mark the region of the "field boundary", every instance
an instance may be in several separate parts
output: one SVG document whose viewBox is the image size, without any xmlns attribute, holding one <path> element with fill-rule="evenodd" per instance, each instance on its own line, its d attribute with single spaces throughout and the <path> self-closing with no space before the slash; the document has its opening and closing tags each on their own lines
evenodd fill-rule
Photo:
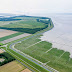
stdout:
<svg viewBox="0 0 72 72">
<path fill-rule="evenodd" d="M 13 47 L 15 46 L 16 45 L 11 46 L 14 48 L 11 50 L 15 49 L 13 50 L 15 51 L 25 57 L 25 56 L 30 60 L 31 58 L 32 59 L 39 63 L 45 67 L 53 71 L 54 72 L 60 72 L 55 69 L 47 65 L 45 65 L 51 61 L 45 62 L 47 63 L 42 63 L 42 62 L 26 54 L 19 50 Z M 33 61 L 33 62 L 34 62 L 35 61 Z M 42 66 L 41 65 L 41 67 L 42 67 Z M 30 59 L 29 59 L 29 58 L 30 58 Z M 31 61 L 32 61 L 32 60 L 31 60 Z"/>
<path fill-rule="evenodd" d="M 12 45 L 19 43 L 21 43 L 21 41 L 23 41 L 27 39 L 31 38 L 35 36 L 41 35 L 45 32 L 49 31 L 50 30 L 54 27 L 53 23 L 48 23 L 52 25 L 48 27 L 48 30 L 47 28 L 43 30 L 38 32 L 35 34 L 34 34 L 31 36 L 21 40 L 11 44 L 9 47 L 9 49 L 10 49 L 16 53 L 17 53 L 22 56 L 28 60 L 30 60 L 26 57 L 25 57 L 21 54 L 17 52 L 13 49 L 12 50 Z M 37 63 L 37 65 L 36 63 L 35 61 L 35 63 L 36 65 L 40 67 L 45 70 L 47 70 L 51 72 L 52 72 L 52 71 L 41 65 Z M 34 63 L 34 62 L 30 61 L 33 63 Z M 50 22 L 51 22 L 51 21 L 50 20 Z"/>
</svg>

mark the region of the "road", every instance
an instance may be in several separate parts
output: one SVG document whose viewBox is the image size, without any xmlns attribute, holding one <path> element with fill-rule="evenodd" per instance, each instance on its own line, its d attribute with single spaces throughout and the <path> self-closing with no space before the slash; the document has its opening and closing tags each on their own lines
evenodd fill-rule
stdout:
<svg viewBox="0 0 72 72">
<path fill-rule="evenodd" d="M 9 47 L 10 49 L 18 53 L 19 54 L 36 64 L 43 68 L 46 70 L 50 72 L 53 72 L 45 67 L 39 64 L 40 64 L 32 60 L 29 58 L 18 52 L 12 48 L 12 46 L 20 42 L 25 40 L 34 37 L 34 36 L 42 35 L 44 32 L 47 32 L 47 31 L 45 31 L 41 33 L 38 33 L 38 34 L 32 36 L 24 39 L 10 45 L 10 47 Z M 50 29 L 51 30 L 52 28 Z M 49 30 L 48 30 L 49 31 Z"/>
</svg>

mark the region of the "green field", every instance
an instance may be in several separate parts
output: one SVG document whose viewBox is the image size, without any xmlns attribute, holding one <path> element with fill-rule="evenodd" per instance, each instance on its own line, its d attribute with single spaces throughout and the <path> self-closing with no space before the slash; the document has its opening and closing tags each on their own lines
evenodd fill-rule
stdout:
<svg viewBox="0 0 72 72">
<path fill-rule="evenodd" d="M 22 20 L 14 21 L 4 21 L 7 22 L 5 23 L 10 22 L 9 24 L 0 25 L 0 28 L 3 29 L 11 30 L 15 31 L 19 31 L 19 33 L 14 34 L 1 38 L 0 39 L 1 41 L 17 36 L 23 33 L 31 33 L 31 35 L 27 37 L 19 39 L 9 43 L 6 44 L 8 44 L 8 48 L 6 49 L 7 48 L 2 48 L 4 49 L 11 55 L 18 60 L 27 66 L 31 69 L 37 72 L 41 71 L 42 72 L 49 72 L 42 67 L 38 65 L 30 60 L 26 58 L 27 57 L 29 58 L 42 65 L 50 70 L 52 70 L 47 66 L 49 66 L 54 69 L 60 72 L 72 72 L 72 59 L 69 57 L 70 53 L 68 52 L 64 52 L 63 50 L 59 50 L 56 48 L 52 48 L 52 43 L 47 42 L 45 41 L 41 41 L 39 38 L 43 35 L 41 34 L 40 34 L 53 28 L 53 24 L 50 18 L 38 17 L 28 17 L 24 16 L 26 17 L 16 17 L 13 19 L 20 19 Z M 23 55 L 20 55 L 18 51 L 18 53 L 15 51 L 11 49 L 9 48 L 11 48 L 10 45 L 14 43 L 16 43 L 14 48 L 20 50 L 20 53 L 22 54 L 24 53 L 25 55 L 26 53 L 26 57 L 22 56 Z M 24 39 L 25 39 L 27 40 L 22 41 L 21 43 L 17 43 L 19 41 Z M 32 38 L 27 39 L 25 38 L 27 38 L 33 36 Z M 37 35 L 38 34 L 40 35 Z M 37 36 L 34 36 L 35 35 Z"/>
<path fill-rule="evenodd" d="M 40 19 L 39 17 L 34 18 L 36 17 L 17 17 L 13 19 L 22 19 L 18 21 L 13 21 L 15 22 L 11 21 L 13 22 L 9 21 L 5 21 L 6 23 L 8 24 L 2 25 L 3 23 L 0 25 L 0 28 L 3 29 L 11 30 L 16 31 L 29 33 L 33 34 L 37 32 L 38 31 L 42 30 L 48 27 L 49 21 L 48 24 L 46 24 L 42 22 L 37 22 L 36 18 L 37 20 L 37 18 Z M 6 22 L 11 22 L 9 23 Z M 4 21 L 0 21 L 2 22 Z"/>
<path fill-rule="evenodd" d="M 17 21 L 0 21 L 0 26 L 7 25 L 9 24 L 19 22 Z"/>
<path fill-rule="evenodd" d="M 48 63 L 46 65 L 47 67 L 47 65 L 61 72 L 71 72 L 72 70 L 71 66 L 72 68 L 72 58 L 70 61 L 69 58 L 70 60 L 69 55 L 71 55 L 67 52 L 63 53 L 65 52 L 63 50 L 59 50 L 55 48 L 54 48 L 48 52 L 47 51 L 52 48 L 52 44 L 48 42 L 43 41 L 39 43 L 36 43 L 40 41 L 40 39 L 37 39 L 41 36 L 37 36 L 32 38 L 31 38 L 24 41 L 21 42 L 23 43 L 19 43 L 15 45 L 15 48 L 23 52 L 23 53 L 27 53 L 25 54 L 29 55 L 34 58 L 44 63 Z"/>
<path fill-rule="evenodd" d="M 43 28 L 45 26 L 44 23 L 40 23 L 36 21 L 32 20 L 31 21 L 27 20 L 29 21 L 21 21 L 11 24 L 1 26 L 1 27 L 12 28 L 32 28 L 30 29 L 37 28 Z"/>
</svg>

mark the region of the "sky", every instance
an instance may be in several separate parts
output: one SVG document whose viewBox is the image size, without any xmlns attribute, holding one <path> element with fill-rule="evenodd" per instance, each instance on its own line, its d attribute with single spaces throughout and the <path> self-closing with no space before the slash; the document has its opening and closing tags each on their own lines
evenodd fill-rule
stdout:
<svg viewBox="0 0 72 72">
<path fill-rule="evenodd" d="M 19 14 L 23 14 L 26 13 L 24 14 L 33 13 L 72 13 L 72 0 L 0 0 L 0 13 L 15 13 L 13 14 L 17 13 Z"/>
</svg>

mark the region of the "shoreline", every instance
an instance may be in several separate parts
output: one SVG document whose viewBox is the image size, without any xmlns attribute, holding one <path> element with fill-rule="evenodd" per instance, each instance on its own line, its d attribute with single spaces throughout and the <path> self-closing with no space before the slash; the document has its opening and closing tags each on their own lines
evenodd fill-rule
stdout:
<svg viewBox="0 0 72 72">
<path fill-rule="evenodd" d="M 48 31 L 47 32 L 43 33 L 43 36 L 42 35 L 40 39 L 44 41 L 52 43 L 52 48 L 57 48 L 58 50 L 62 50 L 66 52 L 69 52 L 70 53 L 70 56 L 69 57 L 72 58 L 72 52 L 71 49 L 68 49 L 68 45 L 66 45 L 60 37 L 65 36 L 64 34 L 61 34 L 61 36 L 56 33 L 55 32 L 54 30 L 58 30 L 56 29 L 57 27 L 56 24 L 58 25 L 58 27 L 60 27 L 58 24 L 60 23 L 57 24 L 57 23 L 54 23 L 54 25 L 55 25 L 54 28 L 50 32 Z M 56 37 L 53 37 L 53 36 L 56 36 L 54 34 L 56 34 L 57 35 Z M 57 36 L 59 36 L 57 37 Z M 54 20 L 53 20 L 54 21 Z M 56 22 L 56 21 L 55 22 Z M 53 34 L 52 34 L 53 33 Z M 53 36 L 52 35 L 53 35 Z M 59 37 L 59 38 L 58 37 Z M 70 46 L 69 47 L 70 47 Z"/>
</svg>

